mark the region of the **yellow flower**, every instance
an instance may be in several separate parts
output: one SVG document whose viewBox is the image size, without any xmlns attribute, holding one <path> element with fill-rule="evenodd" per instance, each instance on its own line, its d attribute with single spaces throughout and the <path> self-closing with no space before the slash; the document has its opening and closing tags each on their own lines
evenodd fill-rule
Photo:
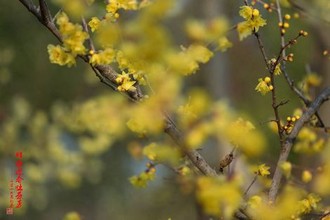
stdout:
<svg viewBox="0 0 330 220">
<path fill-rule="evenodd" d="M 64 216 L 63 220 L 79 220 L 81 219 L 79 213 L 73 211 L 68 213 Z"/>
<path fill-rule="evenodd" d="M 260 27 L 266 25 L 266 20 L 263 19 L 260 14 L 258 10 L 253 8 L 249 6 L 242 6 L 240 11 L 239 12 L 240 16 L 244 18 L 246 20 L 237 24 L 237 30 L 239 35 L 239 39 L 242 40 L 253 33 L 258 31 Z"/>
<path fill-rule="evenodd" d="M 304 183 L 307 183 L 311 181 L 312 179 L 312 173 L 310 171 L 306 170 L 304 170 L 302 174 L 301 178 Z"/>
<path fill-rule="evenodd" d="M 269 92 L 273 89 L 273 86 L 268 84 L 267 81 L 268 83 L 268 78 L 266 77 L 265 79 L 259 78 L 258 80 L 259 82 L 255 89 L 256 91 L 261 93 L 263 95 L 267 94 Z"/>
<path fill-rule="evenodd" d="M 286 177 L 287 178 L 289 178 L 291 175 L 292 166 L 291 163 L 286 161 L 287 162 L 283 162 L 280 166 L 280 167 L 282 170 L 282 171 Z"/>
<path fill-rule="evenodd" d="M 59 30 L 62 35 L 63 39 L 63 43 L 64 47 L 70 51 L 74 56 L 79 55 L 85 54 L 86 53 L 86 49 L 84 45 L 84 41 L 89 37 L 87 33 L 83 31 L 83 30 L 82 26 L 78 24 L 74 24 L 70 22 L 68 16 L 63 12 L 57 16 L 57 17 L 56 21 L 59 26 Z"/>
<path fill-rule="evenodd" d="M 255 196 L 257 195 L 250 197 L 248 201 L 248 205 L 253 209 L 255 209 L 259 207 L 262 201 L 262 198 L 259 196 Z"/>
<path fill-rule="evenodd" d="M 257 169 L 256 174 L 262 176 L 268 176 L 270 174 L 269 169 L 271 168 L 265 165 L 266 164 L 262 164 L 260 165 L 259 165 Z"/>
<path fill-rule="evenodd" d="M 225 182 L 224 180 L 218 178 L 206 177 L 200 177 L 197 181 L 197 190 L 196 194 L 197 200 L 202 206 L 205 213 L 216 216 L 222 215 L 226 219 L 231 219 L 233 214 L 238 207 L 241 201 L 241 195 L 239 187 L 237 182 L 233 181 L 229 182 Z"/>
<path fill-rule="evenodd" d="M 98 53 L 94 53 L 91 57 L 89 62 L 93 65 L 104 65 L 109 64 L 114 60 L 115 56 L 115 52 L 112 48 L 108 48 Z"/>
<path fill-rule="evenodd" d="M 50 45 L 47 46 L 50 62 L 53 63 L 63 66 L 66 65 L 69 67 L 70 67 L 76 63 L 74 56 L 72 54 L 65 52 L 64 48 L 58 45 L 56 46 L 50 44 Z"/>
<path fill-rule="evenodd" d="M 186 52 L 188 56 L 189 56 L 195 60 L 196 61 L 201 63 L 205 63 L 209 61 L 209 60 L 213 55 L 213 53 L 207 48 L 201 45 L 193 44 L 194 45 L 190 45 Z"/>
<path fill-rule="evenodd" d="M 100 20 L 96 17 L 91 17 L 93 18 L 89 21 L 88 25 L 90 26 L 92 32 L 93 32 L 98 29 L 98 28 L 100 24 Z"/>
<path fill-rule="evenodd" d="M 227 49 L 232 47 L 233 45 L 228 39 L 227 37 L 221 37 L 220 39 L 219 37 L 217 44 L 218 42 L 218 49 L 222 52 L 228 51 L 227 50 Z"/>
</svg>

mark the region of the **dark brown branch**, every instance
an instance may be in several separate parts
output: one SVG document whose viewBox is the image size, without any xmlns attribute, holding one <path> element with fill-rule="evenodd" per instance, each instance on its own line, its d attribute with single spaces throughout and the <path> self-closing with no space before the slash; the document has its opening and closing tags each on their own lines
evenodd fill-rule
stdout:
<svg viewBox="0 0 330 220">
<path fill-rule="evenodd" d="M 312 102 L 308 108 L 303 114 L 300 119 L 296 122 L 290 134 L 286 137 L 281 150 L 274 175 L 272 181 L 271 187 L 269 193 L 269 201 L 274 202 L 276 198 L 280 185 L 281 180 L 283 175 L 280 167 L 283 162 L 287 161 L 287 159 L 291 150 L 295 140 L 304 124 L 308 122 L 313 115 L 315 114 L 322 104 L 323 102 L 327 101 L 330 97 L 330 87 L 328 87 L 321 92 L 316 99 Z"/>
</svg>

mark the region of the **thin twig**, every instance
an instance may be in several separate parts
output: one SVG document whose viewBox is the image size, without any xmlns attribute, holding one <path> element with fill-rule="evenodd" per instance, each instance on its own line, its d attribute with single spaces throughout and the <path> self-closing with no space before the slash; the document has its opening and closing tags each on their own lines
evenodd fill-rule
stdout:
<svg viewBox="0 0 330 220">
<path fill-rule="evenodd" d="M 253 179 L 252 181 L 245 191 L 243 195 L 245 197 L 246 197 L 248 192 L 252 186 L 256 181 L 258 176 L 258 174 L 256 174 Z"/>
</svg>

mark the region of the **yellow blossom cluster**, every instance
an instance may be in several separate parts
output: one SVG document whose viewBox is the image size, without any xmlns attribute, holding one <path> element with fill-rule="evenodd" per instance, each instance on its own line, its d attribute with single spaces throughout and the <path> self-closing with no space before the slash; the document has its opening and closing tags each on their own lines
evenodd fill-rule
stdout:
<svg viewBox="0 0 330 220">
<path fill-rule="evenodd" d="M 240 11 L 239 12 L 240 16 L 244 18 L 246 20 L 237 24 L 237 30 L 239 35 L 239 39 L 242 40 L 253 33 L 254 32 L 258 32 L 259 28 L 265 25 L 266 25 L 266 20 L 263 19 L 258 9 L 256 9 L 250 6 L 242 6 Z"/>
<path fill-rule="evenodd" d="M 62 36 L 63 46 L 58 46 L 60 45 L 55 46 L 50 44 L 47 48 L 48 48 L 49 58 L 51 62 L 60 65 L 66 65 L 70 67 L 76 63 L 75 58 L 78 55 L 82 55 L 86 53 L 86 49 L 84 45 L 84 41 L 88 38 L 88 34 L 82 30 L 82 26 L 78 24 L 74 24 L 69 21 L 69 17 L 62 11 L 56 18 L 57 24 L 59 26 L 59 30 Z"/>
<path fill-rule="evenodd" d="M 70 67 L 76 64 L 76 62 L 75 58 L 72 54 L 65 51 L 65 48 L 62 47 L 58 45 L 55 46 L 50 44 L 47 47 L 48 52 L 49 56 L 50 62 L 56 64 L 63 66 L 66 65 L 69 67 Z"/>
<path fill-rule="evenodd" d="M 122 9 L 125 10 L 136 10 L 140 8 L 144 7 L 149 4 L 149 0 L 138 1 L 136 0 L 110 0 L 106 7 L 107 15 L 110 19 L 111 18 L 117 19 L 119 16 L 118 10 Z"/>
<path fill-rule="evenodd" d="M 79 20 L 83 15 L 88 14 L 91 8 L 90 6 L 93 4 L 94 0 L 69 0 L 71 1 L 65 0 L 54 0 L 54 2 L 61 6 L 66 13 L 76 20 Z"/>
<path fill-rule="evenodd" d="M 207 21 L 202 22 L 204 21 L 195 20 L 191 19 L 186 22 L 186 31 L 189 37 L 198 42 L 202 42 L 206 44 L 213 43 L 213 41 L 216 45 L 216 49 L 225 52 L 228 48 L 232 47 L 232 44 L 225 35 L 229 27 L 228 23 L 226 19 L 221 17 L 217 17 Z"/>
<path fill-rule="evenodd" d="M 196 194 L 197 200 L 201 205 L 203 209 L 207 214 L 215 216 L 222 216 L 226 219 L 231 219 L 236 209 L 238 208 L 241 201 L 241 192 L 239 186 L 239 181 L 237 180 L 228 181 L 228 182 L 223 179 L 219 177 L 199 177 L 197 181 L 197 189 Z"/>
<path fill-rule="evenodd" d="M 281 194 L 275 204 L 270 204 L 267 199 L 262 196 L 256 195 L 251 196 L 248 201 L 248 213 L 255 219 L 267 219 L 271 220 L 286 219 L 300 219 L 299 217 L 304 214 L 310 213 L 313 209 L 314 210 L 318 208 L 318 202 L 321 200 L 320 197 L 314 194 L 307 194 L 303 191 L 297 188 L 291 187 L 286 187 Z"/>
<path fill-rule="evenodd" d="M 92 54 L 89 61 L 92 65 L 105 65 L 109 64 L 113 62 L 116 54 L 115 53 L 114 49 L 110 48 L 107 48 L 102 51 L 98 52 L 96 52 L 92 51 L 91 54 Z"/>
<path fill-rule="evenodd" d="M 322 77 L 319 75 L 315 73 L 309 73 L 303 78 L 301 82 L 299 82 L 299 85 L 302 90 L 307 97 L 310 97 L 310 93 L 311 89 L 316 87 L 320 86 L 320 85 L 322 81 Z"/>
<path fill-rule="evenodd" d="M 209 61 L 209 60 L 213 55 L 213 54 L 209 49 L 204 46 L 195 44 L 191 45 L 187 48 L 183 48 L 182 52 L 176 53 L 172 53 L 168 54 L 167 61 L 167 62 L 169 66 L 173 71 L 183 75 L 189 75 L 194 73 L 198 70 L 199 66 L 199 63 L 205 63 Z"/>
<path fill-rule="evenodd" d="M 295 152 L 304 153 L 315 153 L 320 152 L 324 149 L 325 145 L 325 139 L 318 137 L 317 133 L 311 128 L 307 127 L 303 127 L 299 133 L 297 137 L 297 142 L 295 145 L 294 150 Z"/>
<path fill-rule="evenodd" d="M 118 91 L 123 91 L 121 92 L 128 91 L 132 91 L 136 89 L 133 85 L 137 82 L 131 79 L 129 74 L 124 72 L 121 73 L 123 74 L 119 74 L 115 80 L 118 86 L 118 88 L 117 86 Z"/>
<path fill-rule="evenodd" d="M 69 17 L 63 12 L 61 12 L 56 18 L 56 22 L 59 27 L 59 30 L 62 36 L 63 44 L 66 49 L 75 56 L 85 54 L 87 50 L 84 45 L 84 41 L 89 37 L 87 33 L 83 31 L 83 30 L 82 26 L 78 24 L 74 24 L 69 21 Z"/>
<path fill-rule="evenodd" d="M 272 86 L 270 77 L 265 77 L 264 79 L 260 78 L 259 77 L 258 82 L 259 82 L 255 89 L 258 93 L 259 92 L 263 95 L 264 95 L 273 90 L 273 84 Z"/>
<path fill-rule="evenodd" d="M 261 166 L 260 164 L 255 172 L 257 175 L 262 176 L 266 176 L 270 175 L 269 169 L 271 168 L 268 166 L 265 165 L 267 164 L 261 164 Z"/>
<path fill-rule="evenodd" d="M 171 165 L 177 165 L 181 157 L 181 154 L 178 149 L 173 146 L 164 145 L 160 145 L 155 143 L 151 143 L 143 148 L 143 154 L 149 159 L 153 161 L 158 162 L 167 163 Z"/>
</svg>

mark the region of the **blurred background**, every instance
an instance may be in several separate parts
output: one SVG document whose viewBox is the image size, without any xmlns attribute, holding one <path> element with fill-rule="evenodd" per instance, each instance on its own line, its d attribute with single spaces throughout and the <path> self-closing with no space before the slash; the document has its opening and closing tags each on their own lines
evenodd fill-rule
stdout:
<svg viewBox="0 0 330 220">
<path fill-rule="evenodd" d="M 45 219 L 53 220 L 62 219 L 65 214 L 72 211 L 78 212 L 82 218 L 99 220 L 108 219 L 196 219 L 197 212 L 191 195 L 182 194 L 176 183 L 176 178 L 172 171 L 166 167 L 158 166 L 156 179 L 146 189 L 136 189 L 129 183 L 128 178 L 144 170 L 146 161 L 134 159 L 131 155 L 137 144 L 135 135 L 121 132 L 119 125 L 112 129 L 119 130 L 115 137 L 125 135 L 125 138 L 115 138 L 104 136 L 92 137 L 71 124 L 70 117 L 74 114 L 87 114 L 86 122 L 104 115 L 93 115 L 90 109 L 107 106 L 103 99 L 112 100 L 120 105 L 123 99 L 98 81 L 87 64 L 79 61 L 75 67 L 69 68 L 51 64 L 48 58 L 47 47 L 49 43 L 57 44 L 56 39 L 17 1 L 2 1 L 0 9 L 0 204 L 0 219 L 38 220 Z M 198 74 L 187 77 L 186 88 L 197 86 L 205 88 L 214 100 L 226 99 L 234 109 L 252 119 L 255 124 L 263 130 L 268 139 L 268 152 L 262 157 L 271 164 L 275 164 L 278 150 L 278 141 L 265 122 L 271 119 L 272 113 L 270 99 L 259 95 L 254 91 L 257 81 L 266 71 L 256 40 L 251 36 L 240 43 L 236 31 L 230 31 L 227 38 L 235 45 L 225 53 L 218 52 L 207 65 L 202 65 Z M 303 1 L 299 0 L 295 9 L 283 7 L 284 12 L 300 14 L 298 19 L 292 19 L 286 38 L 291 39 L 302 29 L 310 33 L 308 37 L 300 40 L 298 44 L 287 51 L 294 53 L 294 62 L 287 65 L 288 73 L 295 82 L 301 81 L 306 74 L 312 72 L 322 77 L 322 86 L 330 85 L 330 61 L 321 54 L 330 47 L 330 5 L 328 0 Z M 177 0 L 175 6 L 166 20 L 166 26 L 172 35 L 173 41 L 178 45 L 188 45 L 190 40 L 184 34 L 184 25 L 186 20 L 192 18 L 206 20 L 218 16 L 226 16 L 232 27 L 241 21 L 237 11 L 244 1 L 204 0 Z M 4 214 L 9 201 L 9 180 L 15 177 L 15 151 L 23 151 L 23 207 L 12 216 Z M 275 12 L 269 13 L 260 5 L 256 5 L 267 20 L 268 25 L 260 30 L 268 56 L 277 56 L 280 42 L 277 25 L 277 16 Z M 294 109 L 303 105 L 289 88 L 282 76 L 278 81 L 278 100 L 288 99 L 289 103 L 281 108 L 281 115 L 285 117 L 291 115 Z M 321 115 L 326 125 L 330 124 L 330 108 L 329 103 L 321 108 Z M 217 166 L 218 157 L 205 149 L 204 154 L 213 167 Z M 292 155 L 293 160 L 304 160 L 313 158 L 313 154 L 309 156 Z M 93 145 L 94 152 L 87 149 L 88 145 Z M 119 109 L 112 114 L 121 114 Z M 315 89 L 314 96 L 320 89 Z"/>
</svg>

